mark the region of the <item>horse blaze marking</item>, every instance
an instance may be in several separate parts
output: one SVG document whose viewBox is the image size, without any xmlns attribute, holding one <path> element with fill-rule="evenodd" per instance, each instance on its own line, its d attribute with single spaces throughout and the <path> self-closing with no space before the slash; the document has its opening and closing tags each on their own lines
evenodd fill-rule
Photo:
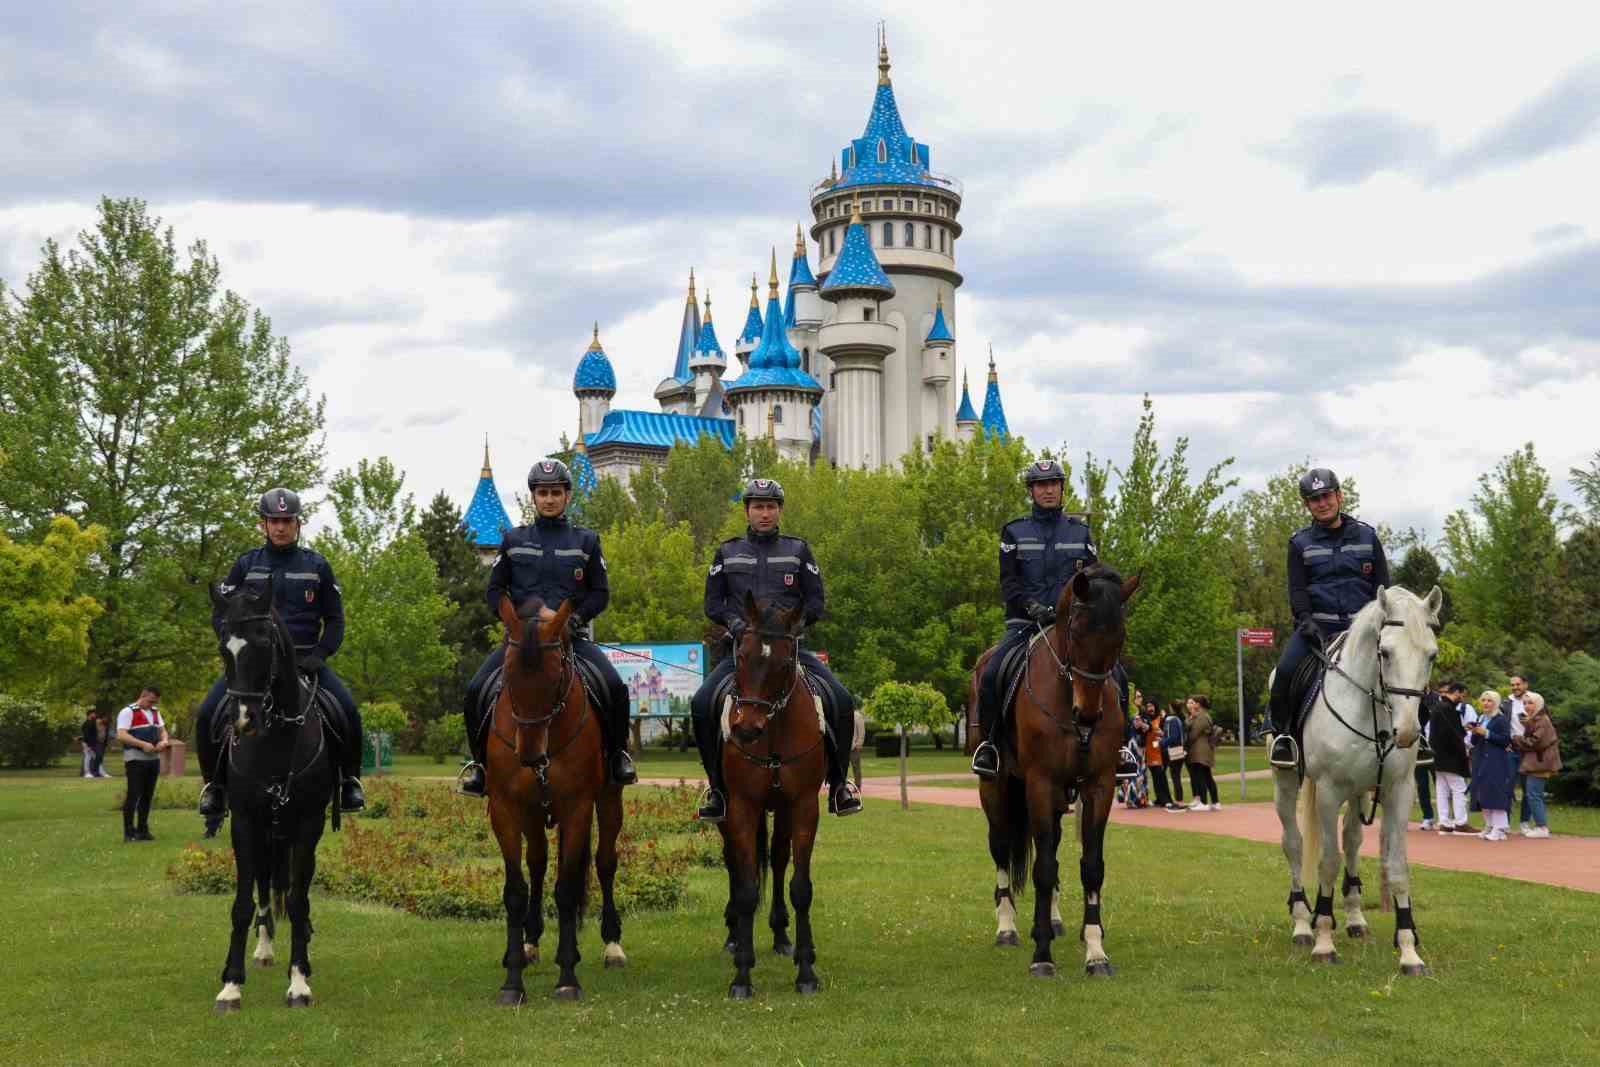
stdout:
<svg viewBox="0 0 1600 1067">
<path fill-rule="evenodd" d="M 239 652 L 247 645 L 246 640 L 236 635 L 229 637 L 225 646 L 228 650 L 231 657 L 237 662 Z"/>
</svg>

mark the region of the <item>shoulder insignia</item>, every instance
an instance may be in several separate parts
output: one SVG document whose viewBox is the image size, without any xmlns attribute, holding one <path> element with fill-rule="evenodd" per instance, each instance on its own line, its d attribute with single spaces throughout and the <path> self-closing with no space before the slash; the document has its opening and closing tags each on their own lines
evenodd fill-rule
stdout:
<svg viewBox="0 0 1600 1067">
<path fill-rule="evenodd" d="M 820 576 L 820 572 L 819 568 L 815 562 L 808 562 L 805 567 L 814 575 Z"/>
<path fill-rule="evenodd" d="M 722 571 L 723 565 L 719 562 L 713 562 L 710 567 L 709 572 L 710 576 L 714 576 Z"/>
<path fill-rule="evenodd" d="M 1010 543 L 1003 540 L 1000 543 L 1000 550 L 1003 552 L 1014 552 L 1017 547 L 1015 543 Z"/>
</svg>

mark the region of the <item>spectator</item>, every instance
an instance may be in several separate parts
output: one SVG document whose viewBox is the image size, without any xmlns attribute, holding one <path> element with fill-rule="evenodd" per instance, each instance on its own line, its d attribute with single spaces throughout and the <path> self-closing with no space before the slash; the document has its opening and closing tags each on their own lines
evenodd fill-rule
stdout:
<svg viewBox="0 0 1600 1067">
<path fill-rule="evenodd" d="M 1545 799 L 1546 784 L 1549 778 L 1562 769 L 1558 736 L 1542 696 L 1534 691 L 1524 693 L 1523 702 L 1525 708 L 1524 733 L 1513 741 L 1514 748 L 1521 753 L 1519 770 L 1524 782 L 1524 801 L 1531 815 L 1533 826 L 1524 825 L 1521 829 L 1522 836 L 1537 839 L 1550 837 Z"/>
<path fill-rule="evenodd" d="M 1501 711 L 1507 715 L 1513 744 L 1522 736 L 1524 729 L 1523 722 L 1526 712 L 1523 699 L 1528 690 L 1527 682 L 1524 676 L 1513 674 L 1508 680 L 1509 696 L 1502 700 L 1500 704 Z M 1525 831 L 1529 826 L 1530 813 L 1523 776 L 1519 774 L 1515 776 L 1515 784 L 1520 789 L 1522 796 L 1519 813 L 1519 825 Z"/>
<path fill-rule="evenodd" d="M 94 765 L 95 753 L 99 737 L 98 721 L 93 709 L 87 709 L 81 728 L 81 740 L 82 752 L 81 777 L 86 779 L 95 778 Z"/>
<path fill-rule="evenodd" d="M 1163 756 L 1164 741 L 1158 704 L 1154 701 L 1148 701 L 1143 704 L 1134 722 L 1134 729 L 1139 736 L 1144 761 L 1155 797 L 1155 803 L 1167 810 L 1173 810 L 1177 807 L 1172 803 Z"/>
<path fill-rule="evenodd" d="M 142 691 L 137 701 L 121 710 L 117 718 L 117 738 L 122 743 L 127 790 L 122 811 L 125 842 L 155 840 L 148 827 L 149 812 L 160 770 L 160 753 L 169 747 L 168 733 L 157 706 L 160 689 L 148 684 Z"/>
<path fill-rule="evenodd" d="M 1168 714 L 1163 721 L 1163 748 L 1164 760 L 1171 780 L 1174 804 L 1167 810 L 1183 811 L 1183 800 L 1182 771 L 1187 757 L 1185 728 L 1182 716 L 1183 702 L 1174 699 L 1169 705 Z"/>
<path fill-rule="evenodd" d="M 94 771 L 97 778 L 108 778 L 113 777 L 104 770 L 104 760 L 109 738 L 110 731 L 107 716 L 96 710 L 95 715 L 97 731 L 97 742 L 95 754 Z"/>
<path fill-rule="evenodd" d="M 1428 723 L 1429 740 L 1434 754 L 1434 784 L 1436 800 L 1437 829 L 1441 833 L 1453 833 L 1468 823 L 1466 796 L 1469 771 L 1466 743 L 1466 717 L 1471 710 L 1464 702 L 1465 688 L 1459 682 L 1449 681 L 1440 689 L 1446 699 L 1434 703 L 1431 708 Z"/>
<path fill-rule="evenodd" d="M 1185 704 L 1188 715 L 1185 725 L 1187 740 L 1187 759 L 1192 786 L 1195 797 L 1189 808 L 1193 811 L 1220 811 L 1221 807 L 1213 773 L 1215 746 L 1214 738 L 1215 728 L 1209 713 L 1209 698 L 1203 695 L 1195 695 L 1188 698 Z"/>
<path fill-rule="evenodd" d="M 866 718 L 858 706 L 853 713 L 853 731 L 850 756 L 851 765 L 855 784 L 858 792 L 861 788 L 862 782 L 861 755 L 864 744 Z"/>
<path fill-rule="evenodd" d="M 1419 829 L 1426 831 L 1433 829 L 1435 817 L 1432 799 L 1433 785 L 1431 770 L 1429 766 L 1419 764 L 1414 767 L 1414 775 L 1416 799 L 1423 816 Z M 1447 705 L 1449 701 L 1442 682 L 1435 692 L 1429 693 L 1422 698 L 1419 711 L 1422 734 L 1431 748 L 1430 728 L 1433 709 L 1438 705 Z"/>
<path fill-rule="evenodd" d="M 1479 698 L 1485 718 L 1473 728 L 1474 748 L 1481 751 L 1472 779 L 1472 793 L 1485 815 L 1485 829 L 1477 836 L 1489 841 L 1505 841 L 1515 773 L 1515 759 L 1510 750 L 1511 740 L 1510 717 L 1503 711 L 1499 694 L 1486 690 Z"/>
</svg>

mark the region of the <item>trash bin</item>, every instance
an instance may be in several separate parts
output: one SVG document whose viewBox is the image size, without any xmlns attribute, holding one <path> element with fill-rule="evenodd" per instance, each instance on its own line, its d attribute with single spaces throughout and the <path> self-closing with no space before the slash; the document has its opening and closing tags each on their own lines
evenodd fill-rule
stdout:
<svg viewBox="0 0 1600 1067">
<path fill-rule="evenodd" d="M 182 777 L 186 770 L 186 745 L 183 741 L 171 739 L 168 748 L 160 752 L 160 775 Z"/>
</svg>

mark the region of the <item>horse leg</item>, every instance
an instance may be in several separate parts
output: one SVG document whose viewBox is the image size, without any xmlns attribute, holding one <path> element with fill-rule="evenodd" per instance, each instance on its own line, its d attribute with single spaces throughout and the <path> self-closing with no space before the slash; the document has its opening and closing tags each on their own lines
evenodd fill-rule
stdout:
<svg viewBox="0 0 1600 1067">
<path fill-rule="evenodd" d="M 1368 934 L 1368 924 L 1361 911 L 1361 895 L 1362 885 L 1359 875 L 1359 860 L 1364 828 L 1360 822 L 1359 803 L 1347 807 L 1343 816 L 1343 845 L 1345 874 L 1341 889 L 1346 917 L 1346 935 L 1353 939 L 1362 939 Z"/>
<path fill-rule="evenodd" d="M 1061 893 L 1059 879 L 1052 892 L 1050 915 L 1053 935 L 1058 938 L 1064 936 L 1064 922 L 1059 905 Z M 1059 848 L 1062 836 L 1062 815 L 1058 812 L 1055 819 L 1055 833 L 1056 853 L 1059 857 Z"/>
<path fill-rule="evenodd" d="M 252 895 L 259 868 L 267 867 L 265 835 L 259 831 L 253 818 L 236 812 L 232 821 L 231 836 L 236 859 L 236 891 L 231 913 L 232 924 L 228 954 L 220 978 L 224 986 L 215 999 L 213 1010 L 220 1014 L 240 1011 L 242 1005 L 242 986 L 246 980 L 244 960 L 246 938 L 255 909 Z"/>
<path fill-rule="evenodd" d="M 780 804 L 774 815 L 770 862 L 772 891 L 769 918 L 769 926 L 773 935 L 773 950 L 778 956 L 794 956 L 794 947 L 788 935 L 789 915 L 784 900 L 783 886 L 791 849 L 791 811 L 788 806 Z"/>
<path fill-rule="evenodd" d="M 732 795 L 730 790 L 728 815 L 723 824 L 728 827 L 728 846 L 726 853 L 729 862 L 731 885 L 731 902 L 734 918 L 733 937 L 735 944 L 733 957 L 736 973 L 728 994 L 731 999 L 742 1000 L 754 996 L 750 972 L 756 961 L 753 945 L 753 918 L 759 902 L 759 873 L 755 839 L 757 820 L 765 819 L 765 813 L 745 798 Z"/>
<path fill-rule="evenodd" d="M 1027 779 L 1027 795 L 1030 827 L 1036 850 L 1031 882 L 1035 893 L 1034 909 L 1035 913 L 1031 936 L 1035 943 L 1035 951 L 1029 973 L 1036 977 L 1053 977 L 1056 971 L 1051 954 L 1051 945 L 1054 935 L 1050 920 L 1050 907 L 1053 891 L 1060 876 L 1055 847 L 1056 840 L 1054 804 L 1055 788 L 1050 779 L 1041 773 L 1036 773 Z"/>
<path fill-rule="evenodd" d="M 1080 878 L 1084 896 L 1083 924 L 1080 935 L 1085 945 L 1085 973 L 1090 976 L 1110 976 L 1115 973 L 1103 946 L 1104 928 L 1100 913 L 1101 894 L 1104 878 L 1103 844 L 1112 800 L 1111 792 L 1101 784 L 1085 789 L 1081 796 L 1080 834 L 1082 842 L 1082 855 L 1080 859 Z"/>
<path fill-rule="evenodd" d="M 1001 800 L 991 784 L 986 782 L 979 787 L 988 824 L 988 845 L 991 858 L 995 866 L 994 906 L 997 927 L 994 942 L 996 946 L 1019 946 L 1020 940 L 1015 920 L 1016 910 L 1008 870 L 1010 841 Z"/>
<path fill-rule="evenodd" d="M 324 813 L 319 807 L 314 813 L 307 813 L 296 830 L 291 848 L 291 882 L 287 896 L 286 907 L 291 927 L 291 948 L 289 964 L 289 982 L 285 1002 L 288 1007 L 310 1007 L 314 1000 L 308 981 L 312 971 L 309 959 L 309 944 L 312 934 L 309 899 L 309 890 L 315 873 L 315 854 L 322 832 Z"/>
<path fill-rule="evenodd" d="M 255 919 L 257 942 L 252 959 L 258 967 L 267 968 L 275 964 L 275 952 L 273 942 L 275 935 L 275 920 L 271 906 L 271 870 L 265 865 L 261 865 L 257 872 L 256 883 L 257 912 Z"/>
<path fill-rule="evenodd" d="M 1401 974 L 1407 976 L 1427 976 L 1432 973 L 1417 951 L 1420 941 L 1414 921 L 1409 893 L 1409 865 L 1407 855 L 1407 819 L 1411 806 L 1411 798 L 1408 794 L 1412 776 L 1407 775 L 1404 780 L 1393 785 L 1383 805 L 1384 846 L 1380 859 L 1393 895 L 1396 917 L 1395 947 L 1399 950 Z"/>
<path fill-rule="evenodd" d="M 548 842 L 541 814 L 527 813 L 524 818 L 522 837 L 527 843 L 525 860 L 530 889 L 522 923 L 522 952 L 525 964 L 537 964 L 540 959 L 540 944 L 545 922 L 543 898 L 548 861 Z"/>
<path fill-rule="evenodd" d="M 1312 913 L 1305 894 L 1302 876 L 1303 838 L 1297 822 L 1297 807 L 1301 783 L 1294 770 L 1279 769 L 1274 775 L 1275 806 L 1282 830 L 1282 850 L 1288 863 L 1291 883 L 1288 904 L 1293 926 L 1292 943 L 1298 946 L 1311 946 L 1314 940 L 1311 923 Z"/>
<path fill-rule="evenodd" d="M 1320 851 L 1317 868 L 1318 882 L 1318 894 L 1314 913 L 1315 941 L 1311 956 L 1313 962 L 1340 963 L 1333 937 L 1335 925 L 1332 908 L 1332 889 L 1340 860 L 1337 837 L 1338 819 L 1344 800 L 1334 788 L 1322 788 L 1317 791 L 1315 809 L 1312 813 L 1319 825 Z"/>
<path fill-rule="evenodd" d="M 555 893 L 558 923 L 558 944 L 556 961 L 560 969 L 554 994 L 555 999 L 575 1001 L 581 998 L 582 992 L 575 969 L 582 957 L 578 947 L 577 930 L 587 888 L 593 803 L 580 803 L 571 817 L 563 821 L 558 836 L 559 852 Z"/>
<path fill-rule="evenodd" d="M 618 864 L 617 841 L 623 824 L 623 804 L 621 786 L 608 783 L 603 786 L 597 803 L 598 819 L 598 848 L 596 856 L 596 868 L 602 896 L 602 910 L 600 930 L 604 946 L 604 968 L 626 967 L 627 959 L 621 944 L 622 924 L 614 901 L 614 882 Z"/>
<path fill-rule="evenodd" d="M 529 903 L 529 888 L 521 873 L 522 829 L 520 815 L 509 811 L 510 801 L 493 795 L 492 789 L 489 807 L 491 827 L 501 851 L 504 870 L 503 902 L 506 914 L 506 944 L 501 963 L 506 969 L 506 975 L 497 997 L 497 1004 L 504 1006 L 522 1005 L 526 999 L 522 975 L 526 960 L 523 944 L 523 928 Z"/>
<path fill-rule="evenodd" d="M 793 839 L 794 877 L 789 887 L 796 920 L 796 940 L 794 956 L 797 967 L 795 986 L 797 994 L 817 993 L 822 987 L 814 969 L 816 954 L 810 912 L 813 896 L 811 876 L 811 862 L 819 816 L 816 790 L 805 790 L 791 814 L 794 828 Z M 782 895 L 782 882 L 774 882 L 774 896 Z"/>
<path fill-rule="evenodd" d="M 737 947 L 737 927 L 738 923 L 735 902 L 737 882 L 736 876 L 737 864 L 733 857 L 731 839 L 726 828 L 726 820 L 717 826 L 722 837 L 724 863 L 728 878 L 728 895 L 724 910 L 724 918 L 726 934 L 722 949 L 729 955 L 733 955 Z"/>
</svg>

